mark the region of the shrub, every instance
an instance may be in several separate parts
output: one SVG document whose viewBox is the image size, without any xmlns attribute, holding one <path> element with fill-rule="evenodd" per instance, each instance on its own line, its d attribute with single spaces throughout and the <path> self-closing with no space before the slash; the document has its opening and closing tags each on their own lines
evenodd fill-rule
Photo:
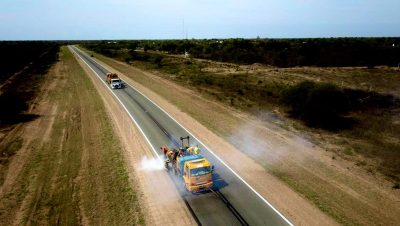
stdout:
<svg viewBox="0 0 400 226">
<path fill-rule="evenodd" d="M 305 104 L 307 101 L 309 94 L 314 87 L 315 89 L 315 83 L 308 81 L 304 81 L 306 82 L 302 82 L 295 86 L 287 89 L 283 92 L 282 99 L 283 103 L 290 107 L 293 114 L 301 117 L 305 108 L 306 108 Z"/>
<path fill-rule="evenodd" d="M 318 84 L 314 82 L 305 81 L 287 89 L 283 92 L 282 99 L 283 103 L 287 105 L 291 110 L 292 115 L 305 121 L 309 124 L 313 126 L 337 129 L 335 127 L 339 126 L 338 122 L 341 121 L 343 116 L 350 111 L 349 101 L 347 96 L 342 89 L 333 84 L 326 83 Z"/>
<path fill-rule="evenodd" d="M 159 55 L 155 55 L 151 57 L 151 62 L 155 64 L 159 67 L 163 66 L 162 65 L 161 63 L 163 59 L 163 57 Z"/>
<path fill-rule="evenodd" d="M 321 84 L 314 87 L 309 94 L 308 99 L 306 100 L 304 112 L 306 117 L 311 118 L 318 121 L 322 121 L 326 119 L 333 119 L 348 113 L 349 109 L 349 102 L 347 97 L 343 90 L 332 84 Z"/>
</svg>

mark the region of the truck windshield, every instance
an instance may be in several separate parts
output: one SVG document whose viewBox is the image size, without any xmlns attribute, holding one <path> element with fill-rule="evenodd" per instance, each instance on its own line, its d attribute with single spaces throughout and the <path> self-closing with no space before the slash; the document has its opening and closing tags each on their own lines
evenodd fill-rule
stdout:
<svg viewBox="0 0 400 226">
<path fill-rule="evenodd" d="M 120 80 L 112 80 L 112 83 L 120 83 Z"/>
<path fill-rule="evenodd" d="M 190 170 L 191 177 L 192 176 L 198 176 L 210 173 L 211 172 L 210 167 L 198 167 L 200 168 L 195 168 Z"/>
</svg>

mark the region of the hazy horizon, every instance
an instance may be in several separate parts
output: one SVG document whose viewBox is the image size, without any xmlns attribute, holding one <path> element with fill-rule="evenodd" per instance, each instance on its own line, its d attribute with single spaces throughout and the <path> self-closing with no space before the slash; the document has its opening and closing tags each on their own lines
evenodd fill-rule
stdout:
<svg viewBox="0 0 400 226">
<path fill-rule="evenodd" d="M 193 38 L 197 39 L 226 38 L 308 38 L 353 37 L 400 37 L 400 15 L 397 11 L 400 7 L 400 1 L 391 0 L 377 1 L 368 0 L 364 1 L 358 0 L 349 1 L 339 0 L 334 1 L 300 0 L 283 0 L 278 2 L 269 0 L 223 0 L 216 2 L 209 0 L 198 1 L 180 0 L 172 0 L 168 1 L 154 0 L 142 2 L 126 0 L 103 0 L 82 2 L 74 0 L 68 2 L 49 0 L 38 0 L 33 3 L 27 0 L 3 0 L 0 4 L 0 40 L 121 40 L 144 39 L 172 39 Z"/>
</svg>

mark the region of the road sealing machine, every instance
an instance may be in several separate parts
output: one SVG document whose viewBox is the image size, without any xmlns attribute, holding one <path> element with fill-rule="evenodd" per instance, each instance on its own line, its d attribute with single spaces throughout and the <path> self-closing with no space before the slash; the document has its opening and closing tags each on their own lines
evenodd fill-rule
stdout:
<svg viewBox="0 0 400 226">
<path fill-rule="evenodd" d="M 213 183 L 212 176 L 214 168 L 208 160 L 200 153 L 200 149 L 196 146 L 190 146 L 189 141 L 189 136 L 185 137 L 181 137 L 182 146 L 177 150 L 173 148 L 169 148 L 165 146 L 161 147 L 162 152 L 163 151 L 165 159 L 165 166 L 168 171 L 174 170 L 174 174 L 182 177 L 185 184 L 186 188 L 189 192 L 199 192 L 203 191 L 208 190 L 212 187 Z M 187 144 L 188 145 L 184 146 L 184 140 L 187 140 Z"/>
</svg>

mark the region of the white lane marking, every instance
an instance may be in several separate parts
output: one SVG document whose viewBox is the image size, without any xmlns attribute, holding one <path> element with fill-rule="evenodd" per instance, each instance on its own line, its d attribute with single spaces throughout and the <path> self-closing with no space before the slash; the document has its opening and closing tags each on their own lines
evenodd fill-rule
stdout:
<svg viewBox="0 0 400 226">
<path fill-rule="evenodd" d="M 102 82 L 111 92 L 118 101 L 123 107 L 124 109 L 128 114 L 131 119 L 144 137 L 147 142 L 153 151 L 160 161 L 163 161 L 161 157 L 160 157 L 155 149 L 147 137 L 144 132 L 139 125 L 132 115 L 130 114 L 128 110 L 122 102 L 109 86 L 94 69 L 93 70 L 87 62 L 72 48 L 74 47 L 69 46 L 70 50 L 72 50 L 72 52 L 75 52 L 78 57 L 93 71 Z"/>
<path fill-rule="evenodd" d="M 154 102 L 141 92 L 126 82 L 131 88 L 138 92 L 148 100 L 156 106 L 168 116 L 175 122 L 179 125 L 187 132 L 193 137 L 203 146 L 226 167 L 236 176 L 249 188 L 263 201 L 281 217 L 287 223 L 292 226 L 294 225 L 274 207 L 260 194 L 249 184 L 237 173 L 230 167 L 219 157 L 208 147 L 182 125 L 177 121 L 167 112 L 157 104 Z M 141 129 L 140 129 L 145 137 L 146 137 Z M 151 147 L 152 147 L 148 140 L 147 140 Z M 85 55 L 86 53 L 81 52 Z M 119 102 L 123 105 L 121 101 Z M 130 117 L 134 120 L 132 116 Z M 94 60 L 96 63 L 98 62 Z M 135 124 L 138 126 L 136 122 Z M 130 115 L 129 111 L 128 114 Z M 156 155 L 158 156 L 157 152 Z M 104 80 L 103 83 L 105 83 Z M 127 110 L 126 107 L 125 110 Z"/>
</svg>

